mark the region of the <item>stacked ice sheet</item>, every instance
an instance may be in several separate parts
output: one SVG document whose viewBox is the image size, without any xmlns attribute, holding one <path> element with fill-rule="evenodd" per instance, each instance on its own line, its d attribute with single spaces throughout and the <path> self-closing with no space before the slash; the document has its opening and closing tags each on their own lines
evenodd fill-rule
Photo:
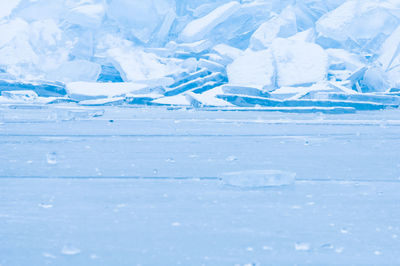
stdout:
<svg viewBox="0 0 400 266">
<path fill-rule="evenodd" d="M 334 109 L 351 111 L 358 110 L 372 110 L 398 107 L 400 99 L 400 2 L 396 0 L 244 0 L 240 1 L 214 0 L 161 0 L 141 1 L 119 0 L 0 0 L 0 103 L 62 103 L 71 102 L 83 105 L 161 105 L 230 108 L 234 107 L 285 110 L 293 109 L 310 111 Z"/>
</svg>

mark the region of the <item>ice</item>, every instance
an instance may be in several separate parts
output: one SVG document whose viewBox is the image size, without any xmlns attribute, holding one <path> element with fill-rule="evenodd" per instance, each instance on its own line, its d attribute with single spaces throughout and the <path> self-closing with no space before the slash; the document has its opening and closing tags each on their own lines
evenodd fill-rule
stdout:
<svg viewBox="0 0 400 266">
<path fill-rule="evenodd" d="M 328 61 L 328 57 L 325 51 L 319 46 L 317 44 L 299 41 L 278 38 L 272 43 L 272 48 L 275 61 L 277 74 L 277 84 L 279 87 L 284 86 L 290 86 L 310 84 L 325 80 L 327 76 Z"/>
<path fill-rule="evenodd" d="M 354 101 L 363 102 L 371 102 L 383 104 L 394 105 L 399 105 L 400 103 L 400 96 L 380 95 L 370 93 L 358 94 L 350 94 L 335 92 L 317 92 L 319 93 L 313 97 L 316 98 L 321 99 L 342 100 Z"/>
<path fill-rule="evenodd" d="M 143 90 L 148 88 L 148 84 L 132 83 L 128 82 L 122 83 L 107 83 L 85 82 L 73 82 L 67 84 L 66 90 L 71 98 L 77 100 L 85 100 L 101 98 L 108 98 L 117 96 L 121 95 L 125 95 L 132 92 L 139 92 Z"/>
<path fill-rule="evenodd" d="M 20 0 L 1 0 L 0 3 L 1 8 L 0 11 L 0 20 L 4 18 L 9 16 L 13 10 L 14 9 L 17 7 L 20 2 Z"/>
<path fill-rule="evenodd" d="M 250 47 L 255 50 L 260 50 L 264 49 L 269 48 L 274 40 L 279 37 L 286 38 L 295 35 L 297 32 L 296 15 L 293 10 L 292 6 L 288 6 L 279 16 L 274 16 L 269 20 L 261 25 L 255 32 L 252 36 L 250 40 Z"/>
<path fill-rule="evenodd" d="M 229 83 L 222 95 L 268 97 L 267 92 L 275 92 L 269 96 L 286 102 L 305 98 L 320 97 L 318 92 L 338 92 L 347 94 L 375 92 L 388 95 L 392 89 L 400 89 L 400 4 L 395 0 L 283 0 L 243 0 L 239 1 L 227 0 L 210 1 L 166 0 L 135 1 L 123 0 L 52 0 L 11 0 L 2 2 L 0 14 L 0 79 L 13 89 L 2 88 L 1 90 L 33 90 L 41 97 L 64 97 L 59 102 L 93 100 L 100 97 L 105 98 L 121 97 L 130 91 L 111 84 L 105 92 L 102 85 L 86 88 L 77 88 L 65 98 L 64 84 L 124 83 L 146 85 L 147 93 L 156 88 L 170 102 L 176 99 L 189 105 L 210 106 L 223 106 L 224 101 L 215 95 L 209 97 L 204 93 Z M 133 97 L 131 101 L 106 100 L 102 103 L 83 102 L 82 104 L 147 104 L 155 98 Z M 54 82 L 59 85 L 45 87 Z M 199 72 L 206 75 L 196 76 Z"/>
<path fill-rule="evenodd" d="M 252 96 L 265 97 L 269 97 L 272 95 L 271 94 L 263 90 L 258 89 L 256 88 L 241 86 L 227 85 L 223 85 L 225 86 L 221 86 L 223 93 L 230 94 L 235 94 Z"/>
<path fill-rule="evenodd" d="M 390 70 L 390 68 L 397 67 L 400 63 L 400 57 L 399 59 L 400 51 L 400 25 L 386 40 L 383 44 L 379 53 L 379 58 L 376 60 L 380 63 L 383 70 L 386 71 Z"/>
<path fill-rule="evenodd" d="M 11 100 L 27 102 L 32 102 L 36 100 L 38 96 L 36 92 L 29 90 L 19 90 L 17 91 L 3 91 L 1 92 L 1 96 Z"/>
<path fill-rule="evenodd" d="M 99 76 L 101 72 L 101 67 L 99 64 L 85 60 L 72 60 L 74 61 L 69 61 L 62 64 L 56 69 L 48 73 L 46 77 L 52 80 L 68 83 L 71 82 L 93 82 L 97 81 Z"/>
<path fill-rule="evenodd" d="M 210 41 L 206 40 L 202 40 L 190 43 L 175 44 L 177 50 L 180 50 L 191 53 L 200 53 L 208 49 L 212 46 L 212 43 Z"/>
<path fill-rule="evenodd" d="M 273 187 L 290 185 L 294 183 L 296 174 L 294 173 L 287 172 L 275 170 L 253 170 L 249 171 L 245 171 L 235 172 L 226 173 L 222 174 L 222 180 L 224 184 L 244 188 L 258 188 Z"/>
<path fill-rule="evenodd" d="M 375 91 L 382 92 L 386 91 L 390 88 L 390 84 L 388 83 L 388 79 L 386 74 L 381 68 L 377 67 L 371 67 L 365 71 L 364 76 L 362 80 L 360 80 L 361 90 L 364 92 L 371 92 Z"/>
<path fill-rule="evenodd" d="M 35 91 L 35 93 L 42 97 L 52 97 L 56 96 L 61 97 L 66 95 L 65 85 L 61 83 L 51 82 L 26 82 L 12 81 L 0 80 L 0 91 L 11 91 L 26 90 L 30 90 Z"/>
<path fill-rule="evenodd" d="M 332 70 L 341 70 L 345 71 L 354 72 L 366 66 L 367 63 L 365 59 L 364 59 L 358 55 L 353 53 L 351 53 L 343 49 L 326 49 L 329 59 L 329 68 Z"/>
<path fill-rule="evenodd" d="M 320 35 L 337 42 L 337 44 L 331 43 L 330 48 L 339 48 L 344 47 L 364 52 L 370 51 L 374 51 L 378 48 L 383 36 L 388 36 L 395 30 L 399 23 L 399 19 L 391 13 L 387 5 L 385 5 L 385 1 L 365 0 L 367 1 L 352 0 L 348 0 L 336 9 L 322 17 L 316 24 L 316 28 Z"/>
<path fill-rule="evenodd" d="M 190 106 L 191 104 L 191 98 L 186 96 L 187 95 L 180 94 L 178 95 L 170 96 L 157 99 L 152 101 L 152 103 L 159 105 L 165 105 L 184 106 Z"/>
<path fill-rule="evenodd" d="M 79 102 L 79 105 L 84 106 L 108 106 L 121 105 L 125 103 L 125 101 L 126 97 L 114 97 L 110 98 L 105 98 L 90 100 L 84 100 Z"/>
<path fill-rule="evenodd" d="M 296 33 L 296 34 L 288 38 L 291 40 L 297 41 L 310 42 L 312 43 L 315 42 L 316 37 L 316 33 L 314 29 L 312 28 L 310 29 Z"/>
<path fill-rule="evenodd" d="M 217 72 L 212 72 L 207 69 L 201 69 L 198 71 L 190 74 L 184 77 L 168 87 L 164 95 L 168 97 L 170 96 L 174 96 L 187 91 L 190 90 L 196 93 L 201 93 L 205 91 L 221 85 L 226 82 L 226 77 L 223 73 Z"/>
<path fill-rule="evenodd" d="M 66 19 L 69 23 L 79 25 L 84 27 L 93 28 L 97 28 L 101 26 L 105 13 L 105 9 L 103 5 L 104 4 L 86 4 L 79 6 L 70 10 L 68 14 L 67 15 Z"/>
<path fill-rule="evenodd" d="M 183 41 L 188 42 L 198 41 L 202 39 L 211 31 L 218 25 L 226 20 L 240 8 L 240 4 L 236 1 L 232 1 L 217 8 L 205 16 L 201 18 L 194 20 L 187 25 L 183 30 L 180 35 L 180 39 Z"/>
<path fill-rule="evenodd" d="M 221 93 L 221 92 L 218 86 L 215 90 L 210 90 L 205 92 L 201 94 L 197 94 L 192 92 L 188 92 L 185 96 L 190 97 L 192 106 L 195 102 L 197 108 L 198 107 L 222 107 L 233 106 L 233 105 L 223 100 L 216 97 L 216 95 Z"/>
<path fill-rule="evenodd" d="M 219 44 L 215 46 L 214 45 L 213 50 L 216 52 L 223 58 L 228 62 L 230 63 L 234 60 L 243 55 L 243 51 L 237 48 L 224 44 Z"/>
<path fill-rule="evenodd" d="M 275 87 L 275 72 L 273 56 L 270 50 L 255 51 L 249 50 L 245 51 L 243 54 L 235 59 L 232 64 L 228 65 L 227 70 L 229 82 L 230 84 L 254 87 L 260 89 L 270 90 Z"/>
<path fill-rule="evenodd" d="M 321 82 L 319 83 L 314 84 L 311 86 L 302 87 L 304 86 L 289 87 L 281 87 L 271 92 L 270 95 L 272 98 L 283 99 L 294 99 L 294 98 L 298 99 L 303 97 L 311 92 L 318 91 L 330 91 L 333 89 L 325 82 Z"/>
<path fill-rule="evenodd" d="M 101 68 L 101 72 L 98 78 L 97 82 L 123 82 L 123 80 L 119 71 L 112 65 L 102 65 Z"/>
<path fill-rule="evenodd" d="M 177 75 L 187 70 L 187 67 L 182 60 L 178 59 L 160 58 L 155 54 L 146 52 L 142 49 L 131 46 L 125 47 L 117 47 L 109 49 L 107 53 L 109 58 L 113 60 L 115 66 L 119 71 L 124 81 L 142 81 L 160 79 L 170 75 Z"/>
<path fill-rule="evenodd" d="M 377 60 L 381 68 L 385 73 L 385 79 L 388 84 L 384 84 L 384 85 L 396 88 L 400 88 L 400 75 L 399 77 L 400 71 L 400 25 L 392 34 L 391 36 L 387 38 L 383 44 L 379 53 L 379 57 Z M 385 81 L 382 82 L 385 83 Z"/>
<path fill-rule="evenodd" d="M 385 104 L 369 102 L 350 101 L 344 100 L 331 100 L 309 99 L 289 99 L 285 100 L 273 99 L 269 99 L 264 97 L 248 96 L 239 95 L 231 94 L 224 94 L 222 95 L 218 95 L 217 97 L 224 100 L 237 106 L 244 107 L 254 107 L 258 106 L 265 107 L 328 107 L 348 107 L 353 108 L 357 110 L 382 110 L 388 108 L 397 108 L 398 105 Z"/>
<path fill-rule="evenodd" d="M 107 16 L 116 21 L 123 30 L 130 34 L 140 42 L 147 43 L 149 42 L 155 33 L 158 26 L 167 18 L 164 24 L 161 28 L 162 30 L 159 36 L 165 35 L 173 18 L 171 20 L 171 9 L 175 9 L 175 1 L 167 0 L 136 1 L 126 0 L 111 0 L 107 2 Z"/>
<path fill-rule="evenodd" d="M 79 249 L 73 246 L 64 246 L 61 250 L 61 252 L 63 255 L 72 256 L 80 254 L 82 251 Z"/>
</svg>

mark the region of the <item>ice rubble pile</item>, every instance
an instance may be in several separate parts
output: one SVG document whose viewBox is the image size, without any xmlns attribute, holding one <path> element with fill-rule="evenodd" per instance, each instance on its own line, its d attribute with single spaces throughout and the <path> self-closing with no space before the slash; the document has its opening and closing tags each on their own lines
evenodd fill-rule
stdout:
<svg viewBox="0 0 400 266">
<path fill-rule="evenodd" d="M 152 0 L 142 1 L 120 0 L 0 0 L 0 102 L 28 101 L 46 103 L 76 102 L 82 105 L 117 105 L 121 104 L 174 105 L 201 107 L 228 107 L 291 109 L 339 108 L 340 110 L 379 109 L 398 106 L 400 101 L 400 1 L 396 0 L 207 0 Z"/>
</svg>

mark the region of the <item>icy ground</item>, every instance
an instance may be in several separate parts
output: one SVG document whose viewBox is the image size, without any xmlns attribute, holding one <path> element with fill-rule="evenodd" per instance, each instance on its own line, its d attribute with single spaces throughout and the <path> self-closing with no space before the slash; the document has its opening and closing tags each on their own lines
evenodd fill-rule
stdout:
<svg viewBox="0 0 400 266">
<path fill-rule="evenodd" d="M 261 112 L 171 108 L 83 107 L 67 105 L 3 105 L 0 109 L 0 175 L 1 179 L 0 206 L 0 266 L 27 265 L 292 265 L 297 264 L 330 265 L 399 265 L 400 233 L 399 191 L 400 187 L 400 111 L 394 110 L 342 114 Z M 263 187 L 236 180 L 233 184 L 225 182 L 226 172 L 239 172 L 251 170 L 277 170 L 296 173 L 296 177 L 282 185 L 266 179 Z"/>
</svg>

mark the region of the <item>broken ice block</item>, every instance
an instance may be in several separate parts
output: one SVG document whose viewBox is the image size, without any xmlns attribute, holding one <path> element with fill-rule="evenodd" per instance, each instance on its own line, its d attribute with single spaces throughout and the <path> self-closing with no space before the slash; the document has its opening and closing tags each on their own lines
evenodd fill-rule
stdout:
<svg viewBox="0 0 400 266">
<path fill-rule="evenodd" d="M 378 103 L 368 102 L 363 102 L 340 100 L 334 100 L 302 99 L 284 100 L 270 99 L 262 97 L 249 96 L 235 95 L 231 95 L 226 94 L 222 95 L 218 95 L 217 97 L 233 104 L 237 106 L 246 107 L 262 106 L 273 107 L 349 107 L 353 108 L 357 110 L 382 110 L 388 108 L 397 108 L 399 105 L 391 105 Z"/>
<path fill-rule="evenodd" d="M 255 88 L 242 86 L 229 85 L 230 84 L 221 86 L 223 93 L 230 94 L 246 95 L 250 96 L 265 97 L 269 97 L 271 96 L 270 93 L 266 92 L 266 91 Z"/>
<path fill-rule="evenodd" d="M 186 97 L 190 99 L 192 105 L 196 104 L 195 108 L 196 107 L 222 107 L 233 106 L 233 105 L 223 100 L 216 97 L 216 95 L 223 93 L 220 89 L 220 87 L 216 87 L 201 94 L 197 94 L 192 92 L 188 92 L 186 93 Z"/>
<path fill-rule="evenodd" d="M 230 63 L 236 59 L 240 56 L 243 55 L 243 51 L 237 48 L 224 44 L 220 44 L 213 47 L 213 51 L 217 52 L 226 62 Z"/>
<path fill-rule="evenodd" d="M 390 70 L 390 68 L 400 65 L 400 25 L 386 40 L 383 44 L 379 52 L 379 57 L 377 60 L 381 65 L 383 70 L 386 71 Z"/>
<path fill-rule="evenodd" d="M 306 84 L 310 84 L 325 80 L 327 76 L 328 62 L 328 57 L 326 53 L 318 44 L 311 43 L 278 38 L 273 42 L 272 47 L 273 55 L 275 60 L 277 75 L 277 83 L 279 87 L 286 86 L 297 86 Z"/>
<path fill-rule="evenodd" d="M 0 11 L 0 20 L 4 18 L 9 16 L 13 10 L 14 9 L 17 7 L 20 2 L 20 0 L 2 0 L 4 1 L 0 1 L 1 8 Z"/>
<path fill-rule="evenodd" d="M 272 55 L 270 50 L 254 51 L 250 50 L 246 50 L 245 52 L 230 64 L 227 68 L 229 83 L 233 85 L 245 86 L 252 87 L 265 90 L 269 90 L 275 87 L 275 82 L 274 78 L 275 72 L 274 64 Z"/>
<path fill-rule="evenodd" d="M 214 28 L 228 18 L 240 8 L 240 4 L 236 1 L 232 1 L 217 8 L 205 16 L 201 18 L 191 21 L 183 30 L 180 35 L 180 39 L 185 42 L 192 42 L 202 40 L 205 36 L 208 33 Z"/>
<path fill-rule="evenodd" d="M 32 102 L 37 99 L 38 95 L 33 91 L 29 90 L 18 90 L 16 91 L 3 91 L 1 92 L 1 96 L 11 100 L 27 102 Z"/>
<path fill-rule="evenodd" d="M 70 98 L 81 101 L 85 100 L 114 97 L 127 94 L 132 92 L 144 90 L 144 89 L 148 88 L 148 84 L 132 83 L 109 83 L 75 82 L 67 84 L 66 89 Z"/>
<path fill-rule="evenodd" d="M 260 50 L 264 49 L 269 48 L 272 43 L 274 39 L 278 37 L 285 38 L 289 37 L 297 33 L 296 16 L 291 6 L 289 6 L 278 16 L 274 16 L 269 20 L 261 25 L 254 33 L 251 38 L 250 43 L 250 48 L 256 50 Z"/>
<path fill-rule="evenodd" d="M 74 8 L 68 12 L 66 19 L 69 23 L 79 25 L 83 27 L 94 28 L 99 28 L 103 20 L 105 13 L 105 9 L 103 5 L 104 4 L 98 3 L 100 4 L 85 4 Z"/>
<path fill-rule="evenodd" d="M 359 84 L 360 84 L 362 92 L 382 92 L 387 91 L 391 88 L 389 83 L 388 81 L 387 74 L 380 68 L 376 67 L 373 67 L 369 68 L 365 71 L 363 79 L 361 79 Z"/>
<path fill-rule="evenodd" d="M 93 82 L 97 80 L 101 72 L 101 67 L 99 64 L 95 63 L 85 60 L 75 60 L 67 62 L 61 64 L 56 70 L 49 72 L 46 76 L 51 80 L 59 81 L 67 83 L 70 82 L 75 82 L 79 81 L 86 82 Z"/>
<path fill-rule="evenodd" d="M 155 34 L 158 26 L 163 23 L 165 16 L 171 16 L 170 10 L 175 8 L 175 1 L 168 0 L 148 1 L 115 0 L 109 0 L 107 3 L 107 16 L 115 21 L 119 24 L 120 28 L 131 33 L 139 42 L 146 43 L 150 42 Z M 162 31 L 166 30 L 171 22 L 166 21 Z M 165 35 L 165 33 L 161 33 L 161 35 Z"/>
<path fill-rule="evenodd" d="M 161 58 L 155 54 L 146 52 L 142 49 L 135 47 L 131 44 L 124 47 L 117 47 L 109 49 L 107 53 L 110 60 L 120 73 L 124 81 L 135 81 L 133 82 L 160 79 L 170 75 L 175 75 L 183 72 L 193 66 L 184 60 L 169 58 Z"/>
<path fill-rule="evenodd" d="M 384 95 L 379 95 L 371 93 L 355 94 L 349 94 L 333 92 L 317 92 L 314 96 L 315 99 L 337 100 L 341 101 L 342 100 L 358 102 L 366 102 L 383 104 L 392 105 L 400 105 L 400 97 L 398 96 Z"/>
<path fill-rule="evenodd" d="M 198 68 L 207 69 L 213 72 L 218 72 L 226 74 L 226 70 L 224 66 L 216 62 L 201 58 L 198 62 Z"/>
<path fill-rule="evenodd" d="M 123 81 L 119 72 L 114 66 L 110 65 L 102 65 L 101 68 L 102 69 L 100 74 L 97 80 L 97 82 L 123 82 Z"/>
<path fill-rule="evenodd" d="M 288 39 L 296 41 L 311 42 L 315 42 L 316 34 L 315 30 L 312 28 L 301 32 L 296 33 L 296 34 L 288 38 Z"/>
<path fill-rule="evenodd" d="M 153 100 L 152 103 L 156 105 L 164 105 L 183 106 L 190 106 L 191 104 L 191 99 L 186 96 L 187 95 L 180 94 L 178 95 L 171 96 L 169 97 L 165 97 Z"/>
<path fill-rule="evenodd" d="M 399 19 L 391 13 L 387 6 L 379 1 L 369 0 L 360 1 L 356 0 L 349 0 L 334 10 L 321 17 L 316 23 L 316 28 L 320 36 L 336 41 L 331 43 L 325 42 L 327 48 L 340 48 L 344 47 L 353 48 L 359 51 L 368 48 L 367 45 L 373 45 L 372 50 L 379 48 L 382 40 L 381 35 L 386 36 L 390 35 L 396 28 L 399 23 Z M 373 42 L 378 42 L 374 47 Z"/>
<path fill-rule="evenodd" d="M 176 82 L 167 88 L 165 94 L 166 97 L 178 95 L 183 92 L 191 90 L 196 93 L 201 93 L 205 91 L 226 83 L 226 77 L 224 74 L 217 72 L 211 72 L 205 69 L 203 69 L 191 74 Z"/>
<path fill-rule="evenodd" d="M 321 82 L 319 83 L 314 84 L 311 86 L 302 87 L 304 86 L 287 87 L 281 87 L 275 90 L 270 93 L 271 98 L 278 99 L 290 99 L 288 100 L 298 99 L 302 98 L 307 95 L 310 95 L 311 92 L 320 91 L 337 91 L 339 90 L 335 90 L 331 87 L 325 82 Z"/>
<path fill-rule="evenodd" d="M 66 95 L 65 85 L 61 83 L 51 82 L 39 82 L 41 81 L 34 82 L 30 82 L 8 81 L 4 81 L 0 80 L 0 91 L 6 91 L 31 90 L 35 92 L 38 96 L 43 97 L 51 97 L 55 96 L 57 97 Z"/>
<path fill-rule="evenodd" d="M 206 40 L 201 40 L 199 41 L 194 42 L 190 43 L 187 43 L 177 44 L 175 49 L 178 50 L 180 50 L 191 53 L 196 53 L 194 54 L 200 53 L 208 49 L 212 46 L 212 43 L 210 41 Z"/>
<path fill-rule="evenodd" d="M 221 175 L 223 183 L 227 185 L 244 188 L 260 188 L 282 186 L 291 185 L 294 183 L 296 175 L 295 173 L 287 172 L 276 170 L 253 170 L 249 171 L 243 171 L 237 172 L 225 173 Z"/>
</svg>

